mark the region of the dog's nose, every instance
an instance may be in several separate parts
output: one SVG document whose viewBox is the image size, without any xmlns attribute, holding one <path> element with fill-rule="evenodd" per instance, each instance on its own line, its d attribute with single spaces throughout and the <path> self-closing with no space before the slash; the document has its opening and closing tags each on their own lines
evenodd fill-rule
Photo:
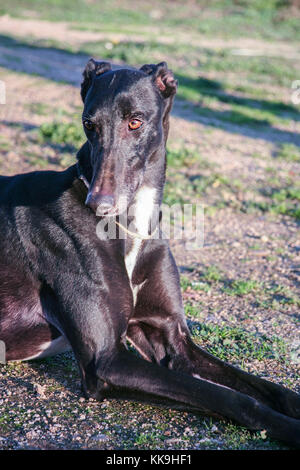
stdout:
<svg viewBox="0 0 300 470">
<path fill-rule="evenodd" d="M 97 212 L 98 215 L 105 215 L 112 211 L 114 207 L 114 197 L 110 195 L 105 195 L 100 198 L 100 201 L 98 205 Z"/>
<path fill-rule="evenodd" d="M 86 200 L 85 204 L 93 210 L 98 215 L 105 215 L 112 211 L 114 207 L 114 197 L 111 195 L 94 195 L 91 193 L 89 193 Z"/>
</svg>

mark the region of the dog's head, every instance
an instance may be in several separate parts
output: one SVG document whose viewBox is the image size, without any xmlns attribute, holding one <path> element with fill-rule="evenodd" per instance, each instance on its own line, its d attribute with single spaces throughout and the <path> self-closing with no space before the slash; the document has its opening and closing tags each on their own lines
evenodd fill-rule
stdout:
<svg viewBox="0 0 300 470">
<path fill-rule="evenodd" d="M 168 131 L 168 117 L 177 87 L 177 83 L 165 62 L 155 65 L 145 65 L 140 69 L 124 69 L 112 70 L 110 64 L 90 59 L 84 71 L 81 89 L 81 94 L 84 104 L 82 119 L 87 142 L 78 153 L 78 158 L 81 171 L 89 187 L 86 204 L 99 215 L 116 215 L 126 208 L 132 201 L 136 192 L 143 182 L 148 169 L 158 166 L 158 161 L 163 161 L 159 171 L 164 172 L 165 147 Z"/>
</svg>

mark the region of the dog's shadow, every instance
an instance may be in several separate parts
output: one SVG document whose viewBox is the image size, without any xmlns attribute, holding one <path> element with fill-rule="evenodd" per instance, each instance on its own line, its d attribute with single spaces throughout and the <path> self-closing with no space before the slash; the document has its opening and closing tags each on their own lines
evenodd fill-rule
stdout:
<svg viewBox="0 0 300 470">
<path fill-rule="evenodd" d="M 45 386 L 54 391 L 57 385 L 57 391 L 65 390 L 72 394 L 79 396 L 83 396 L 81 386 L 80 373 L 73 351 L 66 352 L 44 358 L 32 360 L 28 362 L 30 366 L 40 377 L 38 382 L 43 385 L 43 381 L 45 381 Z M 137 356 L 141 357 L 139 353 L 128 343 L 127 346 L 130 351 Z M 33 385 L 29 382 L 27 382 L 27 387 L 24 381 L 23 385 L 25 385 L 29 391 L 34 391 Z"/>
<path fill-rule="evenodd" d="M 39 375 L 39 379 L 38 383 L 42 385 L 44 381 L 47 389 L 48 388 L 52 391 L 64 389 L 66 391 L 75 395 L 82 395 L 79 369 L 75 357 L 72 351 L 67 352 L 44 358 L 31 360 L 28 364 Z M 29 389 L 32 389 L 31 385 Z"/>
<path fill-rule="evenodd" d="M 38 383 L 42 385 L 44 380 L 46 385 L 52 392 L 56 387 L 59 392 L 62 390 L 77 396 L 83 396 L 81 387 L 80 372 L 73 351 L 67 351 L 69 352 L 62 353 L 44 358 L 38 359 L 34 359 L 28 362 L 33 371 L 37 373 L 39 377 Z M 35 386 L 31 382 L 20 379 L 23 385 L 31 392 L 36 392 Z M 127 349 L 133 354 L 139 357 L 142 357 L 138 351 L 127 341 Z M 193 321 L 187 320 L 187 321 L 191 333 L 194 326 L 198 327 L 200 323 Z"/>
</svg>

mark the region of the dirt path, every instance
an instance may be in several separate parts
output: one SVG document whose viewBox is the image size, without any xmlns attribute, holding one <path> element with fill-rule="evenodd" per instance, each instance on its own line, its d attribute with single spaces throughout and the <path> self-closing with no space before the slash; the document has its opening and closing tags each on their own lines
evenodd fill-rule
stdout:
<svg viewBox="0 0 300 470">
<path fill-rule="evenodd" d="M 166 44 L 179 43 L 187 43 L 204 48 L 221 49 L 232 49 L 232 53 L 238 55 L 283 57 L 288 58 L 300 58 L 300 53 L 297 44 L 292 44 L 285 42 L 269 42 L 256 39 L 244 38 L 240 38 L 238 42 L 234 39 L 227 39 L 209 38 L 199 35 L 193 37 L 193 32 L 185 33 L 180 33 L 175 36 L 172 30 L 165 29 L 164 34 L 157 28 L 142 26 L 140 34 L 128 34 L 113 32 L 106 32 L 86 31 L 76 30 L 76 24 L 63 22 L 57 23 L 49 21 L 37 19 L 23 19 L 10 17 L 9 15 L 5 15 L 0 18 L 0 33 L 5 34 L 12 35 L 16 37 L 29 36 L 41 39 L 52 39 L 75 45 L 81 45 L 87 42 L 94 41 L 113 40 L 124 41 L 128 40 L 133 41 L 142 42 L 146 40 L 148 35 L 159 34 L 159 41 Z"/>
</svg>

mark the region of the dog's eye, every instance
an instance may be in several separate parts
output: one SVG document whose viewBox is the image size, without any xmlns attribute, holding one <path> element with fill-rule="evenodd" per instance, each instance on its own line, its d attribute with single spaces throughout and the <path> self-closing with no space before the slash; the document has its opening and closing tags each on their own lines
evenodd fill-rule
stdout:
<svg viewBox="0 0 300 470">
<path fill-rule="evenodd" d="M 94 125 L 91 121 L 87 120 L 86 119 L 83 123 L 85 128 L 88 130 L 92 130 L 94 129 Z"/>
<path fill-rule="evenodd" d="M 131 121 L 130 119 L 128 126 L 130 130 L 135 130 L 141 127 L 142 125 L 142 121 L 141 121 L 137 119 L 132 119 Z"/>
</svg>

